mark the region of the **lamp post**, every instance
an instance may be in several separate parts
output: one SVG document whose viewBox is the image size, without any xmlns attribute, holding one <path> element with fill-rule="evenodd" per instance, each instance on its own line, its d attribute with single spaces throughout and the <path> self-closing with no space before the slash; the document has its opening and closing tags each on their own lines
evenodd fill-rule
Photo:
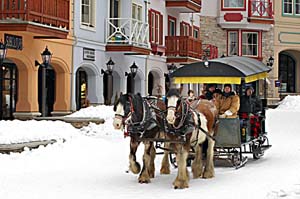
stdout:
<svg viewBox="0 0 300 199">
<path fill-rule="evenodd" d="M 1 39 L 0 44 L 0 65 L 1 67 L 6 56 L 7 51 L 6 44 L 7 43 L 3 43 Z"/>
<path fill-rule="evenodd" d="M 266 78 L 264 78 L 264 107 L 267 107 L 268 104 L 267 99 L 267 94 L 268 88 Z M 272 67 L 274 63 L 274 59 L 271 55 L 267 61 L 267 66 Z"/>
<path fill-rule="evenodd" d="M 46 107 L 47 91 L 46 78 L 46 74 L 47 68 L 51 62 L 52 54 L 49 50 L 48 51 L 47 45 L 45 49 L 41 54 L 41 58 L 42 57 L 43 62 L 41 65 L 36 59 L 35 61 L 35 65 L 41 67 L 42 67 L 42 117 L 45 117 L 46 115 Z"/>
<path fill-rule="evenodd" d="M 0 76 L 1 80 L 0 85 L 0 90 L 2 93 L 2 78 L 3 74 L 2 65 L 6 56 L 7 50 L 5 41 L 4 44 L 1 39 L 0 44 Z M 1 113 L 2 113 L 0 117 L 1 117 L 2 120 L 3 118 L 3 111 L 2 108 L 3 110 L 2 106 L 3 108 L 2 103 L 3 105 L 2 99 L 3 101 L 2 96 L 0 96 L 0 104 L 1 108 L 0 106 Z"/>
<path fill-rule="evenodd" d="M 104 74 L 106 74 L 107 80 L 106 95 L 107 95 L 105 100 L 106 104 L 110 105 L 111 103 L 111 99 L 113 95 L 113 78 L 112 74 L 113 72 L 113 68 L 115 64 L 112 60 L 111 57 L 107 63 L 106 62 L 107 70 L 105 70 L 101 69 L 101 73 Z"/>
<path fill-rule="evenodd" d="M 125 72 L 125 76 L 130 76 L 131 84 L 131 90 L 130 90 L 133 95 L 134 93 L 135 87 L 134 83 L 134 79 L 137 73 L 138 67 L 135 63 L 135 61 L 130 67 L 130 73 Z"/>
</svg>

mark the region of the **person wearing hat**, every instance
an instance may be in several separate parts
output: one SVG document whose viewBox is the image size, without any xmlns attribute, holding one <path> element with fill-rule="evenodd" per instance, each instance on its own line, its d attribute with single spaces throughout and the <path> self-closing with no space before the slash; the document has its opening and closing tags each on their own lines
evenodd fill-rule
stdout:
<svg viewBox="0 0 300 199">
<path fill-rule="evenodd" d="M 214 84 L 208 84 L 205 86 L 205 90 L 204 90 L 202 95 L 199 96 L 199 99 L 203 99 L 212 100 L 213 98 L 213 94 L 216 88 L 216 85 Z"/>
<path fill-rule="evenodd" d="M 225 84 L 224 87 L 224 89 L 221 96 L 218 100 L 216 100 L 215 104 L 219 113 L 219 117 L 222 118 L 237 118 L 238 116 L 238 111 L 240 107 L 240 99 L 238 95 L 236 95 L 236 93 L 232 91 L 232 87 L 231 84 Z"/>
<path fill-rule="evenodd" d="M 245 93 L 244 95 L 240 97 L 240 107 L 239 112 L 240 114 L 245 113 L 248 115 L 257 113 L 258 112 L 262 110 L 262 103 L 260 99 L 256 96 L 254 95 L 254 91 L 253 87 L 250 86 L 246 88 Z"/>
</svg>

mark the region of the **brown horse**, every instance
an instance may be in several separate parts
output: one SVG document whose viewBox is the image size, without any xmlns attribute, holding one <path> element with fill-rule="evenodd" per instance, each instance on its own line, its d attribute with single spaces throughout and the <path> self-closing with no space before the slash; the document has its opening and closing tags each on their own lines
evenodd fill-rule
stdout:
<svg viewBox="0 0 300 199">
<path fill-rule="evenodd" d="M 160 137 L 164 128 L 163 126 L 164 124 L 162 120 L 164 116 L 166 108 L 165 104 L 161 100 L 155 99 L 147 100 L 142 98 L 140 94 L 135 95 L 131 94 L 125 94 L 120 96 L 114 107 L 115 115 L 113 125 L 115 129 L 120 129 L 126 127 L 131 140 L 130 142 L 129 168 L 134 174 L 138 174 L 141 170 L 138 180 L 141 183 L 149 183 L 151 178 L 153 178 L 155 173 L 155 168 L 154 161 L 156 153 L 153 140 Z M 142 172 L 140 165 L 136 159 L 136 152 L 139 145 L 142 140 L 145 145 L 143 159 L 143 165 Z M 170 174 L 170 167 L 168 159 L 168 151 L 165 151 L 160 172 L 163 174 Z"/>
<path fill-rule="evenodd" d="M 187 169 L 187 160 L 191 146 L 195 152 L 195 157 L 192 164 L 192 169 L 193 177 L 197 178 L 201 177 L 206 178 L 210 178 L 214 177 L 214 165 L 213 161 L 214 153 L 214 146 L 215 142 L 213 137 L 214 133 L 214 128 L 217 115 L 217 110 L 214 104 L 207 100 L 194 101 L 191 105 L 180 97 L 177 89 L 172 89 L 167 93 L 168 104 L 167 120 L 171 127 L 173 127 L 173 135 L 168 133 L 169 138 L 177 142 L 172 143 L 171 147 L 175 151 L 178 168 L 178 173 L 177 177 L 173 183 L 174 188 L 187 188 L 188 186 L 189 177 Z M 205 167 L 202 161 L 202 145 L 206 139 L 208 140 L 207 157 Z M 181 138 L 182 142 L 178 142 Z"/>
</svg>

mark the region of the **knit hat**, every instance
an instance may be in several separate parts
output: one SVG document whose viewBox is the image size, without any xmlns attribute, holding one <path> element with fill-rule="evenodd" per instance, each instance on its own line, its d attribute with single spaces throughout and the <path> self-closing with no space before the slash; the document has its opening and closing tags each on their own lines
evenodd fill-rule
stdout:
<svg viewBox="0 0 300 199">
<path fill-rule="evenodd" d="M 226 87 L 230 87 L 228 88 L 232 89 L 232 85 L 230 84 L 224 84 L 224 88 Z"/>
</svg>

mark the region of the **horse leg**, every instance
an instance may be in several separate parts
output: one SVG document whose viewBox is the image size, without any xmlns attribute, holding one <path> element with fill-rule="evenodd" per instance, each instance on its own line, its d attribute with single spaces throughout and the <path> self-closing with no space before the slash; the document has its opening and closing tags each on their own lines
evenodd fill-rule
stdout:
<svg viewBox="0 0 300 199">
<path fill-rule="evenodd" d="M 214 169 L 214 164 L 213 160 L 214 156 L 214 149 L 215 141 L 211 139 L 208 139 L 208 145 L 207 152 L 206 165 L 204 171 L 203 178 L 213 178 L 215 174 Z"/>
<path fill-rule="evenodd" d="M 180 144 L 176 144 L 179 146 L 177 147 L 176 148 L 176 160 L 178 167 L 178 171 L 177 176 L 174 182 L 173 183 L 175 189 L 180 189 L 187 188 L 189 187 L 188 183 L 189 181 L 189 177 L 187 167 L 187 162 L 188 154 L 189 150 L 185 147 Z"/>
<path fill-rule="evenodd" d="M 151 142 L 150 157 L 150 163 L 149 172 L 150 178 L 154 178 L 155 176 L 155 164 L 156 150 L 154 146 L 154 144 L 155 143 Z"/>
<path fill-rule="evenodd" d="M 201 144 L 197 144 L 195 147 L 195 157 L 192 164 L 192 168 L 193 178 L 197 178 L 202 177 L 203 172 L 203 168 L 202 151 L 202 146 Z"/>
<path fill-rule="evenodd" d="M 168 150 L 170 147 L 170 143 L 166 142 L 164 144 L 164 148 L 168 149 L 167 150 L 164 150 L 164 154 L 163 156 L 161 168 L 160 170 L 160 174 L 170 174 L 170 169 L 169 156 L 169 152 Z"/>
<path fill-rule="evenodd" d="M 143 160 L 143 166 L 142 171 L 138 179 L 139 183 L 149 183 L 150 181 L 150 174 L 149 176 L 151 161 L 151 152 L 153 144 L 153 142 L 147 142 L 149 141 L 145 142 L 144 143 L 145 147 L 144 151 Z"/>
<path fill-rule="evenodd" d="M 138 174 L 139 173 L 141 169 L 140 165 L 136 160 L 136 152 L 139 145 L 139 142 L 135 141 L 135 139 L 133 138 L 131 138 L 130 143 L 130 147 L 129 164 L 129 170 L 133 172 L 134 174 Z"/>
</svg>

